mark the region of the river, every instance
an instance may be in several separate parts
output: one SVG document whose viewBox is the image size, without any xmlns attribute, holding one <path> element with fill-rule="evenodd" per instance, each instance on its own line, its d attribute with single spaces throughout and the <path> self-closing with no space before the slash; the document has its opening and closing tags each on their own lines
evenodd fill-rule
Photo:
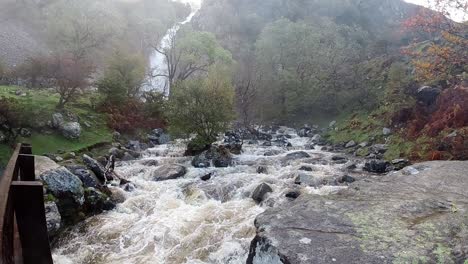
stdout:
<svg viewBox="0 0 468 264">
<path fill-rule="evenodd" d="M 303 193 L 328 194 L 344 187 L 326 186 L 319 188 L 301 186 L 294 184 L 294 178 L 302 165 L 314 166 L 314 177 L 320 178 L 336 174 L 342 166 L 323 161 L 329 160 L 332 154 L 320 150 L 307 148 L 310 138 L 299 138 L 293 129 L 282 128 L 279 133 L 291 135 L 291 147 L 263 146 L 263 141 L 253 144 L 244 144 L 243 153 L 234 157 L 234 166 L 226 168 L 195 168 L 189 164 L 191 159 L 183 156 L 185 146 L 182 141 L 158 146 L 144 152 L 144 159 L 117 164 L 116 171 L 122 176 L 133 182 L 137 186 L 134 191 L 125 193 L 126 201 L 113 210 L 90 218 L 76 227 L 60 240 L 58 247 L 53 252 L 54 261 L 59 264 L 84 263 L 115 263 L 128 264 L 157 263 L 176 264 L 227 263 L 236 264 L 245 263 L 251 242 L 256 232 L 254 225 L 255 218 L 267 208 L 289 201 L 284 194 L 292 188 L 298 188 Z M 180 179 L 157 182 L 151 180 L 152 172 L 159 167 L 141 165 L 143 160 L 155 160 L 160 164 L 182 164 L 188 168 L 186 175 Z M 250 198 L 252 192 L 260 183 L 268 183 L 274 190 L 260 206 Z M 312 158 L 293 160 L 285 163 L 286 155 L 299 150 L 307 152 Z M 256 173 L 259 166 L 267 167 L 267 173 L 262 174 Z M 209 173 L 213 175 L 209 181 L 202 181 L 200 177 Z M 273 152 L 274 156 L 265 156 L 265 152 Z"/>
</svg>

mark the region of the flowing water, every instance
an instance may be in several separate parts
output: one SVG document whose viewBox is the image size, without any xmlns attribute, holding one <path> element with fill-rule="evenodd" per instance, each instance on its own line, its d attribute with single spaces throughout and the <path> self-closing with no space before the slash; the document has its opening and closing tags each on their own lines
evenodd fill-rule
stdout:
<svg viewBox="0 0 468 264">
<path fill-rule="evenodd" d="M 149 59 L 150 64 L 150 68 L 152 71 L 154 76 L 148 80 L 148 85 L 143 88 L 147 91 L 154 90 L 162 92 L 168 96 L 170 89 L 169 78 L 165 76 L 155 76 L 158 75 L 167 75 L 169 71 L 167 61 L 164 55 L 154 50 Z M 178 0 L 178 2 L 186 3 L 190 5 L 192 10 L 190 14 L 184 21 L 177 23 L 171 28 L 165 34 L 158 45 L 158 49 L 162 51 L 168 49 L 171 44 L 171 38 L 177 33 L 181 26 L 190 22 L 200 8 L 201 4 L 201 0 Z"/>
<path fill-rule="evenodd" d="M 293 130 L 284 128 L 282 132 L 291 135 L 292 147 L 263 147 L 261 141 L 257 144 L 244 144 L 243 154 L 235 156 L 235 165 L 227 168 L 195 168 L 190 165 L 190 158 L 183 156 L 185 145 L 180 142 L 156 147 L 145 151 L 143 160 L 157 160 L 159 165 L 175 163 L 185 165 L 189 170 L 184 177 L 174 180 L 155 182 L 151 180 L 151 174 L 157 167 L 145 166 L 141 160 L 117 164 L 116 171 L 136 185 L 136 189 L 131 192 L 125 192 L 126 201 L 113 210 L 91 218 L 76 227 L 62 239 L 53 253 L 54 261 L 59 264 L 78 263 L 120 263 L 124 264 L 157 263 L 177 264 L 182 263 L 245 263 L 251 241 L 255 235 L 254 218 L 268 207 L 289 201 L 284 194 L 292 188 L 301 188 L 301 192 L 327 194 L 343 187 L 325 186 L 321 188 L 303 187 L 294 184 L 294 177 L 300 167 L 306 164 L 314 168 L 314 177 L 324 177 L 336 174 L 342 165 L 335 165 L 328 162 L 332 154 L 318 150 L 305 150 L 312 157 L 304 159 L 285 162 L 285 155 L 298 150 L 304 150 L 310 139 L 298 137 Z M 261 205 L 257 205 L 250 197 L 254 189 L 263 182 L 268 183 L 274 190 Z M 202 181 L 199 177 L 213 172 L 212 178 L 208 181 Z M 267 168 L 267 174 L 256 173 L 259 165 Z M 263 156 L 268 151 L 274 151 L 279 154 L 273 156 Z"/>
</svg>

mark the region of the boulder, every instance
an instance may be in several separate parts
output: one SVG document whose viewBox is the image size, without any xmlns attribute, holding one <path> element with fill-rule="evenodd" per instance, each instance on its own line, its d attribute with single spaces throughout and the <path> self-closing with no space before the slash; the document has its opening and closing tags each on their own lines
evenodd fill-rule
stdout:
<svg viewBox="0 0 468 264">
<path fill-rule="evenodd" d="M 60 231 L 61 225 L 61 216 L 59 212 L 58 208 L 55 202 L 47 202 L 44 204 L 45 210 L 46 222 L 47 226 L 47 230 L 50 237 L 53 237 L 58 234 L 59 229 Z"/>
<path fill-rule="evenodd" d="M 267 167 L 263 166 L 258 166 L 256 172 L 259 174 L 267 174 L 268 172 Z"/>
<path fill-rule="evenodd" d="M 307 152 L 301 151 L 297 151 L 299 152 L 295 152 L 287 154 L 286 157 L 287 158 L 292 160 L 293 159 L 298 159 L 309 158 L 311 157 Z"/>
<path fill-rule="evenodd" d="M 228 149 L 227 150 L 224 146 L 220 146 L 211 150 L 213 153 L 213 165 L 216 167 L 228 167 L 232 165 L 232 156 Z"/>
<path fill-rule="evenodd" d="M 70 165 L 65 167 L 68 169 L 68 170 L 79 178 L 83 184 L 84 187 L 88 187 L 99 188 L 102 186 L 100 182 L 94 173 L 86 168 L 85 166 L 77 165 Z"/>
<path fill-rule="evenodd" d="M 143 159 L 145 160 L 140 160 L 138 163 L 144 166 L 146 166 L 151 167 L 158 166 L 159 162 L 157 160 L 153 159 Z"/>
<path fill-rule="evenodd" d="M 300 128 L 297 132 L 298 136 L 301 137 L 309 137 L 313 135 L 314 131 L 313 132 L 312 128 L 305 126 L 307 127 Z"/>
<path fill-rule="evenodd" d="M 139 152 L 143 149 L 141 149 L 141 145 L 140 141 L 134 140 L 130 140 L 126 146 L 128 149 L 134 151 Z"/>
<path fill-rule="evenodd" d="M 41 180 L 45 183 L 47 190 L 51 192 L 57 199 L 69 199 L 76 203 L 81 205 L 84 201 L 83 197 L 84 193 L 82 183 L 80 179 L 76 175 L 72 174 L 69 170 L 64 167 L 60 167 L 55 169 L 49 170 L 45 172 L 40 175 Z"/>
<path fill-rule="evenodd" d="M 438 88 L 428 86 L 424 86 L 420 88 L 419 88 L 417 92 L 416 97 L 418 101 L 419 102 L 426 106 L 430 106 L 434 104 L 436 101 L 441 92 L 442 91 Z"/>
<path fill-rule="evenodd" d="M 110 197 L 98 190 L 92 187 L 90 187 L 85 189 L 84 193 L 85 201 L 84 206 L 84 210 L 87 214 L 92 215 L 98 214 L 104 211 L 105 210 L 109 210 L 114 209 L 116 205 L 115 202 L 110 199 Z"/>
<path fill-rule="evenodd" d="M 32 134 L 30 130 L 26 128 L 21 128 L 19 132 L 19 134 L 21 137 L 25 137 L 26 138 L 31 137 L 31 133 Z"/>
<path fill-rule="evenodd" d="M 263 183 L 256 187 L 256 188 L 252 194 L 252 199 L 258 203 L 260 203 L 264 200 L 267 193 L 273 192 L 273 190 L 268 184 L 264 183 Z"/>
<path fill-rule="evenodd" d="M 370 151 L 375 154 L 382 154 L 386 153 L 386 152 L 388 149 L 388 145 L 386 144 L 375 144 L 370 147 Z"/>
<path fill-rule="evenodd" d="M 45 172 L 47 171 L 56 169 L 60 167 L 57 163 L 50 158 L 45 156 L 35 156 L 35 171 L 36 175 L 40 175 Z"/>
<path fill-rule="evenodd" d="M 391 161 L 391 163 L 393 166 L 395 170 L 400 170 L 411 164 L 409 160 L 405 159 L 395 159 Z"/>
<path fill-rule="evenodd" d="M 162 181 L 180 178 L 181 177 L 185 175 L 187 171 L 186 167 L 178 164 L 167 164 L 161 166 L 155 170 L 152 174 L 152 179 L 155 181 Z"/>
<path fill-rule="evenodd" d="M 211 173 L 207 174 L 199 178 L 203 181 L 207 181 L 211 179 L 212 178 L 212 174 L 214 173 Z"/>
<path fill-rule="evenodd" d="M 300 191 L 296 190 L 290 190 L 292 191 L 288 191 L 285 195 L 285 197 L 293 199 L 297 199 L 300 195 Z"/>
<path fill-rule="evenodd" d="M 106 175 L 104 166 L 102 165 L 96 160 L 85 154 L 84 154 L 82 158 L 84 163 L 88 169 L 92 171 L 101 182 L 104 182 L 106 179 Z"/>
<path fill-rule="evenodd" d="M 111 147 L 113 148 L 110 148 L 108 152 L 110 154 L 108 155 L 113 155 L 114 157 L 118 159 L 122 159 L 123 158 L 125 154 L 125 150 L 115 147 Z"/>
<path fill-rule="evenodd" d="M 206 151 L 196 156 L 194 156 L 191 163 L 193 167 L 198 168 L 206 168 L 211 166 L 211 158 L 206 156 L 208 151 Z"/>
<path fill-rule="evenodd" d="M 149 135 L 147 136 L 151 143 L 155 144 L 156 145 L 160 145 L 169 143 L 171 139 L 170 135 L 166 133 L 164 133 L 164 130 L 160 128 L 156 128 L 158 129 L 153 129 Z"/>
<path fill-rule="evenodd" d="M 391 170 L 391 166 L 389 162 L 382 160 L 377 160 L 373 159 L 375 160 L 370 160 L 366 162 L 363 168 L 366 171 L 374 173 L 383 173 L 387 172 Z"/>
<path fill-rule="evenodd" d="M 309 166 L 301 166 L 299 169 L 299 170 L 304 171 L 308 171 L 309 172 L 313 171 L 313 168 Z"/>
<path fill-rule="evenodd" d="M 264 155 L 265 156 L 274 156 L 278 155 L 282 153 L 280 150 L 269 150 L 265 152 Z"/>
<path fill-rule="evenodd" d="M 54 113 L 52 116 L 51 124 L 52 128 L 56 128 L 57 129 L 61 128 L 61 127 L 64 122 L 64 118 L 62 114 L 60 113 Z"/>
<path fill-rule="evenodd" d="M 62 124 L 60 128 L 62 134 L 65 138 L 72 139 L 77 139 L 80 137 L 81 133 L 81 127 L 79 123 L 77 122 L 69 122 Z"/>
<path fill-rule="evenodd" d="M 351 264 L 374 263 L 464 263 L 468 254 L 468 233 L 461 228 L 468 226 L 466 192 L 468 188 L 467 161 L 438 161 L 422 163 L 425 169 L 414 175 L 405 175 L 400 171 L 388 176 L 355 182 L 353 188 L 342 189 L 338 194 L 324 196 L 303 194 L 298 198 L 282 205 L 267 209 L 255 219 L 257 234 L 251 244 L 247 264 L 260 263 L 318 263 L 347 263 Z"/>
</svg>

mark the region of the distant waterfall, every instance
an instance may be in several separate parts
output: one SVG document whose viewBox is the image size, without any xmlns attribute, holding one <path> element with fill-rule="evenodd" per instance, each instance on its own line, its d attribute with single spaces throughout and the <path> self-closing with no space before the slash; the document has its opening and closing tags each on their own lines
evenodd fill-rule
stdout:
<svg viewBox="0 0 468 264">
<path fill-rule="evenodd" d="M 180 0 L 179 2 L 187 3 L 191 5 L 192 11 L 188 17 L 184 21 L 176 23 L 173 27 L 169 29 L 161 40 L 159 44 L 159 49 L 162 50 L 167 49 L 170 45 L 170 39 L 172 35 L 176 34 L 182 25 L 189 23 L 200 8 L 201 0 Z M 157 51 L 153 51 L 150 57 L 150 67 L 153 72 L 153 76 L 159 74 L 167 75 L 169 71 L 167 62 L 165 56 Z M 145 88 L 146 91 L 159 91 L 169 96 L 170 88 L 169 78 L 165 76 L 156 76 L 150 78 L 146 87 Z"/>
</svg>

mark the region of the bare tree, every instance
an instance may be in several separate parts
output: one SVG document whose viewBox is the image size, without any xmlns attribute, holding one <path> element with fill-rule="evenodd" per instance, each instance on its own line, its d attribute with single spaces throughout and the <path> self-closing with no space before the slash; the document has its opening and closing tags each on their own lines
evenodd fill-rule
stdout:
<svg viewBox="0 0 468 264">
<path fill-rule="evenodd" d="M 240 62 L 236 72 L 235 81 L 234 79 L 235 84 L 236 98 L 236 106 L 239 116 L 242 127 L 247 128 L 251 126 L 254 116 L 254 107 L 256 102 L 257 96 L 257 86 L 259 79 L 261 79 L 257 70 L 254 60 L 254 56 L 248 56 L 251 57 Z"/>
</svg>

